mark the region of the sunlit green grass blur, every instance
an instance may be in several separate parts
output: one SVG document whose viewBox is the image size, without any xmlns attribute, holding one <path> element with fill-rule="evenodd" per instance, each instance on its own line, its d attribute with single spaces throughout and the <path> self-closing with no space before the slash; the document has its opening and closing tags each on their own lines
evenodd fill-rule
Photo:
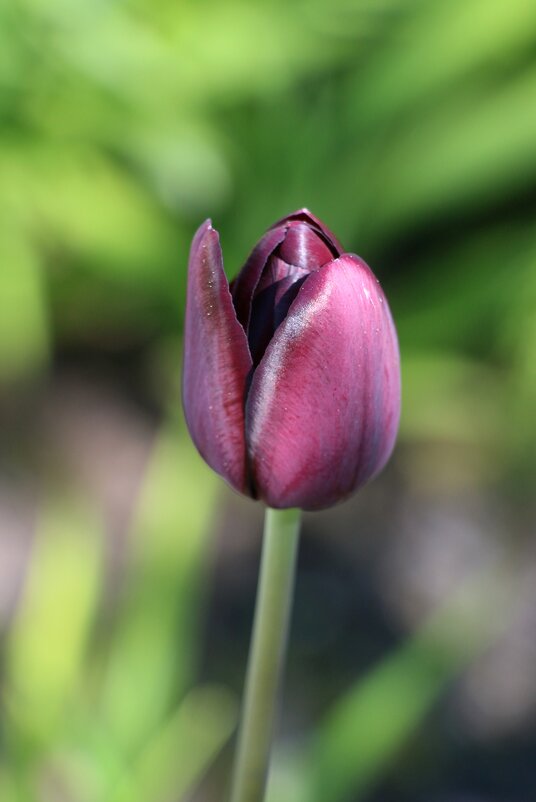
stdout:
<svg viewBox="0 0 536 802">
<path fill-rule="evenodd" d="M 0 593 L 0 801 L 13 802 L 179 802 L 204 787 L 207 800 L 223 799 L 240 699 L 223 670 L 203 671 L 216 546 L 246 525 L 224 519 L 230 508 L 249 523 L 256 520 L 249 503 L 231 500 L 191 446 L 180 412 L 180 354 L 188 247 L 194 230 L 209 215 L 220 231 L 227 274 L 233 276 L 264 229 L 287 212 L 306 205 L 374 268 L 390 301 L 400 336 L 404 389 L 399 454 L 388 482 L 433 488 L 444 499 L 465 481 L 528 520 L 536 467 L 536 5 L 533 0 L 330 0 L 182 0 L 6 0 L 0 7 L 0 506 L 8 493 L 27 500 L 30 533 L 20 565 L 9 562 L 18 531 L 0 514 L 0 556 L 14 588 L 9 604 Z M 278 743 L 270 797 L 275 802 L 340 802 L 367 798 L 451 682 L 507 628 L 519 554 L 505 535 L 506 567 L 485 565 L 442 602 L 323 709 L 287 749 Z M 102 380 L 122 394 L 148 429 L 148 455 L 120 526 L 111 523 L 105 490 L 98 496 L 71 461 L 91 451 L 93 416 L 85 391 Z M 71 425 L 63 401 L 65 370 L 86 376 Z M 338 519 L 321 516 L 327 539 Z M 113 437 L 101 460 L 113 465 Z M 240 575 L 240 543 L 230 548 Z M 502 586 L 499 605 L 490 575 Z M 67 430 L 71 446 L 57 446 Z M 81 420 L 89 431 L 77 440 Z M 389 524 L 397 530 L 395 506 Z"/>
</svg>

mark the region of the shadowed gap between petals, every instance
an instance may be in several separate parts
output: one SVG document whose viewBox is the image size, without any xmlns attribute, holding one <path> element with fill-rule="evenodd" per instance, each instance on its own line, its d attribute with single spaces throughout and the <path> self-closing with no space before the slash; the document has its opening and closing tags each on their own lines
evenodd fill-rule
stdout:
<svg viewBox="0 0 536 802">
<path fill-rule="evenodd" d="M 253 364 L 247 375 L 243 401 L 244 417 L 244 431 L 245 453 L 245 482 L 252 499 L 258 500 L 259 496 L 256 485 L 254 475 L 250 454 L 250 450 L 248 446 L 246 418 L 247 403 L 256 368 Z"/>
</svg>

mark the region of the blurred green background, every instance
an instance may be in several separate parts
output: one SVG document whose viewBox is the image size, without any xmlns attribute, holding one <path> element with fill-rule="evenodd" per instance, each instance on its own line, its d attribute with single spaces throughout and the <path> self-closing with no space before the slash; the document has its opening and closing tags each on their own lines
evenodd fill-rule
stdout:
<svg viewBox="0 0 536 802">
<path fill-rule="evenodd" d="M 220 230 L 228 275 L 234 276 L 255 241 L 275 219 L 306 205 L 372 266 L 385 288 L 398 326 L 403 360 L 403 414 L 399 444 L 389 468 L 351 502 L 305 519 L 285 691 L 269 790 L 270 802 L 529 802 L 536 797 L 536 503 L 536 5 L 533 0 L 294 0 L 5 0 L 0 6 L 0 794 L 1 802 L 214 802 L 225 798 L 251 622 L 262 524 L 262 508 L 231 493 L 196 456 L 181 419 L 179 386 L 186 261 L 193 230 L 209 215 Z"/>
</svg>

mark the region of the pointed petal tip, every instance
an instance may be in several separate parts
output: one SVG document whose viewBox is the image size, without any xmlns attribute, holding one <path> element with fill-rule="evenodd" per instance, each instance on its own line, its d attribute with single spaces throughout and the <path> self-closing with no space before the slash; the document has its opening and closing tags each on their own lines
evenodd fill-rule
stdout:
<svg viewBox="0 0 536 802">
<path fill-rule="evenodd" d="M 201 242 L 208 233 L 213 232 L 219 237 L 219 232 L 214 227 L 211 218 L 207 218 L 198 228 L 195 233 L 192 242 L 192 244 Z"/>
<path fill-rule="evenodd" d="M 190 256 L 185 323 L 182 397 L 186 421 L 195 445 L 205 461 L 235 489 L 247 494 L 245 454 L 244 413 L 243 402 L 251 361 L 245 333 L 237 320 L 223 266 L 223 259 L 218 232 L 212 228 L 211 221 L 207 219 L 200 227 L 194 237 Z"/>
<path fill-rule="evenodd" d="M 213 231 L 211 218 L 207 218 L 198 228 L 193 236 L 190 251 L 190 266 L 195 260 L 199 250 L 209 231 Z"/>
<path fill-rule="evenodd" d="M 196 234 L 193 236 L 196 236 L 204 232 L 213 228 L 212 226 L 212 222 L 211 218 L 206 218 L 201 224 L 196 231 Z"/>
<path fill-rule="evenodd" d="M 290 213 L 287 217 L 292 217 L 302 215 L 307 216 L 313 218 L 314 216 L 310 210 L 306 207 L 302 207 Z"/>
</svg>

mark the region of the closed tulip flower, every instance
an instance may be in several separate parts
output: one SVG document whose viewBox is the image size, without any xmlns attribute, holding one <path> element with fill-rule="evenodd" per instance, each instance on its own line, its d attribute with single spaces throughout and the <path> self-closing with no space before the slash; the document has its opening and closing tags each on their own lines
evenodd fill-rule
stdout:
<svg viewBox="0 0 536 802">
<path fill-rule="evenodd" d="M 225 276 L 218 234 L 208 219 L 195 234 L 190 253 L 186 310 L 183 397 L 186 420 L 194 442 L 204 460 L 238 492 L 263 500 L 269 507 L 312 510 L 328 507 L 349 496 L 383 468 L 393 449 L 400 413 L 400 374 L 397 336 L 385 296 L 374 274 L 361 258 L 345 252 L 335 236 L 314 216 L 304 208 L 275 223 L 258 243 L 231 287 Z"/>
</svg>

